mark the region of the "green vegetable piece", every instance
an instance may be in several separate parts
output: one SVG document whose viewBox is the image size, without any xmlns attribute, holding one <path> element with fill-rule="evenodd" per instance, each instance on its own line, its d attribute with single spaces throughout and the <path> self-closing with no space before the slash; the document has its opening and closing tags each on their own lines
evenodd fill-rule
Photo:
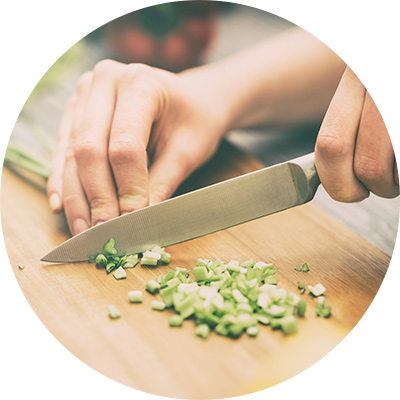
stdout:
<svg viewBox="0 0 400 400">
<path fill-rule="evenodd" d="M 120 267 L 113 272 L 113 276 L 114 276 L 116 280 L 125 279 L 127 276 L 126 272 L 123 267 Z"/>
<path fill-rule="evenodd" d="M 280 319 L 280 327 L 284 334 L 287 335 L 291 334 L 297 331 L 298 329 L 298 323 L 296 318 L 292 315 L 288 315 Z"/>
<path fill-rule="evenodd" d="M 152 301 L 151 302 L 151 308 L 154 310 L 161 311 L 165 310 L 166 306 L 164 302 L 155 300 L 154 300 Z"/>
<path fill-rule="evenodd" d="M 322 284 L 319 283 L 314 286 L 309 285 L 308 288 L 311 294 L 315 296 L 316 297 L 323 295 L 325 293 L 326 289 Z"/>
<path fill-rule="evenodd" d="M 238 323 L 230 325 L 228 329 L 228 335 L 234 338 L 236 338 L 240 337 L 243 332 L 245 328 L 242 324 L 238 322 Z"/>
<path fill-rule="evenodd" d="M 141 260 L 141 265 L 144 266 L 157 266 L 158 262 L 158 259 L 149 257 L 143 257 Z"/>
<path fill-rule="evenodd" d="M 259 327 L 257 326 L 251 326 L 246 329 L 246 334 L 250 337 L 256 337 L 258 335 L 259 331 Z"/>
<path fill-rule="evenodd" d="M 271 318 L 269 321 L 269 323 L 272 329 L 275 330 L 281 328 L 281 322 L 282 318 Z"/>
<path fill-rule="evenodd" d="M 157 281 L 151 279 L 151 280 L 148 281 L 145 286 L 146 290 L 150 292 L 151 294 L 155 294 L 160 288 L 160 284 L 156 282 Z"/>
<path fill-rule="evenodd" d="M 204 339 L 205 339 L 209 336 L 210 332 L 210 329 L 208 325 L 206 324 L 200 324 L 196 327 L 195 331 L 195 335 L 200 337 Z"/>
<path fill-rule="evenodd" d="M 268 284 L 275 285 L 278 283 L 278 279 L 274 276 L 266 276 L 264 279 L 264 283 Z"/>
<path fill-rule="evenodd" d="M 266 309 L 267 314 L 268 314 L 273 317 L 280 317 L 284 316 L 286 311 L 284 307 L 273 304 L 274 305 L 272 305 Z"/>
<path fill-rule="evenodd" d="M 103 249 L 104 252 L 111 255 L 116 255 L 118 252 L 115 247 L 115 238 L 110 238 L 104 246 Z"/>
<path fill-rule="evenodd" d="M 118 264 L 114 261 L 110 262 L 106 265 L 106 271 L 107 273 L 111 273 L 116 267 L 116 264 Z"/>
<path fill-rule="evenodd" d="M 120 310 L 113 305 L 108 305 L 108 312 L 111 319 L 116 319 L 120 317 L 121 315 L 121 314 Z"/>
<path fill-rule="evenodd" d="M 228 327 L 223 324 L 219 323 L 221 324 L 216 325 L 214 329 L 216 333 L 223 336 L 227 336 L 229 332 Z"/>
<path fill-rule="evenodd" d="M 179 327 L 183 324 L 183 320 L 184 320 L 180 315 L 176 314 L 175 314 L 171 316 L 170 316 L 168 320 L 170 326 L 173 327 Z"/>
<path fill-rule="evenodd" d="M 209 279 L 209 274 L 207 268 L 203 266 L 193 267 L 193 273 L 197 281 L 205 281 Z"/>
<path fill-rule="evenodd" d="M 161 254 L 160 261 L 165 264 L 169 264 L 170 262 L 171 256 L 172 255 L 166 252 L 165 252 Z"/>
<path fill-rule="evenodd" d="M 121 266 L 124 268 L 134 268 L 139 262 L 139 256 L 136 254 L 132 254 L 125 256 L 125 257 L 122 263 L 121 261 Z"/>
<path fill-rule="evenodd" d="M 306 289 L 305 285 L 300 282 L 298 282 L 298 289 L 299 289 L 301 294 L 302 294 L 304 293 Z"/>
<path fill-rule="evenodd" d="M 106 266 L 108 262 L 107 258 L 104 254 L 100 253 L 95 258 L 95 260 L 96 266 L 100 267 L 104 267 Z"/>
<path fill-rule="evenodd" d="M 25 265 L 21 263 L 19 263 L 18 266 L 19 269 L 22 270 L 25 268 Z"/>
<path fill-rule="evenodd" d="M 255 261 L 252 259 L 246 261 L 239 265 L 242 267 L 245 268 L 253 268 L 255 264 Z"/>
<path fill-rule="evenodd" d="M 325 318 L 329 318 L 331 314 L 331 306 L 328 306 L 324 307 L 324 305 L 321 301 L 321 303 L 318 303 L 316 308 L 315 311 L 317 315 Z"/>
<path fill-rule="evenodd" d="M 266 316 L 258 314 L 255 315 L 255 316 L 259 323 L 263 324 L 264 325 L 268 325 L 270 323 L 270 319 Z"/>
<path fill-rule="evenodd" d="M 299 317 L 303 317 L 305 316 L 306 308 L 307 305 L 305 300 L 302 299 L 298 302 L 297 307 L 297 313 Z"/>
<path fill-rule="evenodd" d="M 304 265 L 299 266 L 295 266 L 294 268 L 296 271 L 303 272 L 308 272 L 310 270 L 307 263 L 302 264 Z"/>
<path fill-rule="evenodd" d="M 136 290 L 134 291 L 129 291 L 128 294 L 129 301 L 132 303 L 142 303 L 143 301 L 143 295 L 142 291 Z"/>
</svg>

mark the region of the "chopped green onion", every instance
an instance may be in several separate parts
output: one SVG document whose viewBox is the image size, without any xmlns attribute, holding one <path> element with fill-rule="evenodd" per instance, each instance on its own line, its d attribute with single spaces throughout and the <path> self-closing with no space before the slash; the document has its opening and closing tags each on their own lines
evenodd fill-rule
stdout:
<svg viewBox="0 0 400 400">
<path fill-rule="evenodd" d="M 160 288 L 160 284 L 154 280 L 153 281 L 152 279 L 148 281 L 145 286 L 146 290 L 153 294 L 155 294 Z"/>
<path fill-rule="evenodd" d="M 126 272 L 123 267 L 120 267 L 113 272 L 113 276 L 114 276 L 116 280 L 125 279 L 127 276 Z"/>
<path fill-rule="evenodd" d="M 111 255 L 116 255 L 118 252 L 115 247 L 115 238 L 110 238 L 104 246 L 103 249 L 104 252 Z"/>
<path fill-rule="evenodd" d="M 206 324 L 200 324 L 196 327 L 195 331 L 195 335 L 196 335 L 204 339 L 205 339 L 209 336 L 210 330 L 209 326 Z"/>
<path fill-rule="evenodd" d="M 247 336 L 248 335 L 250 337 L 256 337 L 258 335 L 259 331 L 259 327 L 257 326 L 251 326 L 246 329 Z"/>
<path fill-rule="evenodd" d="M 168 320 L 170 326 L 173 327 L 180 327 L 183 323 L 183 319 L 180 315 L 176 314 L 170 316 Z"/>
<path fill-rule="evenodd" d="M 288 315 L 280 319 L 280 327 L 284 334 L 288 335 L 297 331 L 298 329 L 298 323 L 296 318 L 292 315 Z"/>
<path fill-rule="evenodd" d="M 151 302 L 151 307 L 153 310 L 162 311 L 166 308 L 166 307 L 165 303 L 161 301 L 154 300 L 152 301 Z"/>
<path fill-rule="evenodd" d="M 297 307 L 297 313 L 299 317 L 303 317 L 305 316 L 306 308 L 306 304 L 305 300 L 302 299 L 298 302 Z"/>
<path fill-rule="evenodd" d="M 95 258 L 95 260 L 96 266 L 101 267 L 105 267 L 107 264 L 107 258 L 104 254 L 100 253 Z"/>
<path fill-rule="evenodd" d="M 293 268 L 297 271 L 304 272 L 308 272 L 310 270 L 307 263 L 304 263 L 304 264 L 300 266 L 296 266 Z"/>
<path fill-rule="evenodd" d="M 315 296 L 316 297 L 320 296 L 325 293 L 326 289 L 322 284 L 319 283 L 314 286 L 309 285 L 308 288 L 311 294 Z"/>
<path fill-rule="evenodd" d="M 132 303 L 141 303 L 143 300 L 143 295 L 142 291 L 136 290 L 134 291 L 129 291 L 128 294 L 129 301 Z"/>
<path fill-rule="evenodd" d="M 143 257 L 141 260 L 141 265 L 144 266 L 157 266 L 158 260 L 159 259 L 147 257 Z"/>
<path fill-rule="evenodd" d="M 116 319 L 120 317 L 121 315 L 121 313 L 118 308 L 117 308 L 113 305 L 108 305 L 108 312 L 111 319 Z"/>
<path fill-rule="evenodd" d="M 121 264 L 122 267 L 126 269 L 127 268 L 134 268 L 139 262 L 139 256 L 136 254 L 130 254 L 132 255 L 127 255 Z"/>
<path fill-rule="evenodd" d="M 306 289 L 305 285 L 300 282 L 298 282 L 298 289 L 299 289 L 301 294 L 302 294 L 304 293 Z"/>
</svg>

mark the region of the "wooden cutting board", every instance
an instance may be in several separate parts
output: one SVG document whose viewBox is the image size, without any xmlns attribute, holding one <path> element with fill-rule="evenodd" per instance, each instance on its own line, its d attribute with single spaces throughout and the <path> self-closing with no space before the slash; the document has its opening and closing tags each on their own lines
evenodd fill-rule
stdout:
<svg viewBox="0 0 400 400">
<path fill-rule="evenodd" d="M 139 266 L 127 272 L 127 279 L 120 281 L 89 263 L 56 265 L 39 262 L 42 256 L 69 237 L 63 215 L 53 216 L 48 208 L 45 193 L 5 168 L 3 172 L 1 194 L 2 220 L 4 237 L 11 264 L 23 292 L 36 314 L 55 337 L 78 358 L 101 373 L 121 383 L 149 393 L 170 397 L 196 399 L 230 397 L 251 393 L 279 383 L 301 372 L 323 357 L 341 341 L 357 323 L 369 306 L 381 284 L 390 260 L 389 256 L 334 220 L 311 203 L 169 248 L 172 258 L 170 266 L 192 268 L 199 257 L 244 261 L 251 258 L 274 263 L 278 269 L 277 276 L 282 287 L 297 293 L 297 281 L 307 284 L 322 283 L 326 288 L 326 303 L 332 306 L 332 316 L 328 319 L 317 317 L 314 311 L 317 300 L 308 294 L 303 295 L 308 305 L 306 317 L 299 320 L 299 332 L 288 336 L 263 325 L 257 338 L 250 338 L 245 335 L 236 340 L 222 337 L 212 333 L 206 341 L 194 335 L 194 321 L 187 320 L 181 328 L 170 328 L 167 321 L 172 312 L 168 310 L 161 312 L 151 310 L 149 302 L 155 298 L 143 289 L 147 280 L 167 271 L 170 267 L 146 268 Z M 183 192 L 260 168 L 260 164 L 225 142 L 214 158 L 204 167 L 193 175 L 178 191 Z M 126 292 L 137 289 L 144 291 L 143 304 L 130 304 Z M 116 306 L 123 312 L 119 320 L 110 320 L 106 309 L 110 303 Z M 294 266 L 308 262 L 310 272 L 295 272 Z M 17 268 L 20 261 L 26 266 L 22 271 Z"/>
</svg>

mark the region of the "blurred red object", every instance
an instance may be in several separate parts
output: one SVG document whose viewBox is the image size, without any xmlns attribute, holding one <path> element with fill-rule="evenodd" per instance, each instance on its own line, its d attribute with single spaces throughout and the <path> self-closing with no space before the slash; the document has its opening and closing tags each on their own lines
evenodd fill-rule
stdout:
<svg viewBox="0 0 400 400">
<path fill-rule="evenodd" d="M 127 14 L 110 22 L 103 27 L 107 47 L 112 58 L 128 63 L 139 62 L 176 72 L 195 66 L 202 62 L 203 58 L 215 35 L 218 12 L 218 2 L 204 1 L 179 1 L 150 7 Z"/>
</svg>

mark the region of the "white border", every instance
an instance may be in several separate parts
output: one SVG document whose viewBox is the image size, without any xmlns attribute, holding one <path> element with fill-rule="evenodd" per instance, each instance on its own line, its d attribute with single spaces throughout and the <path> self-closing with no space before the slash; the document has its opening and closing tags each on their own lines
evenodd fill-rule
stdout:
<svg viewBox="0 0 400 400">
<path fill-rule="evenodd" d="M 0 117 L 1 139 L 0 150 L 2 159 L 13 126 L 25 101 L 37 82 L 55 60 L 84 35 L 108 21 L 130 11 L 158 3 L 157 1 L 82 1 L 72 0 L 63 3 L 46 0 L 15 0 L 1 5 L 2 22 L 0 29 L 2 60 L 0 67 Z M 337 0 L 330 2 L 315 0 L 267 1 L 238 1 L 276 14 L 306 29 L 327 44 L 350 65 L 370 91 L 384 118 L 398 155 L 400 127 L 399 122 L 400 64 L 398 46 L 400 31 L 398 20 L 398 6 L 395 1 Z M 40 396 L 42 400 L 52 399 L 91 398 L 104 399 L 117 398 L 121 400 L 133 397 L 147 399 L 156 397 L 120 385 L 89 368 L 70 353 L 51 335 L 38 319 L 26 301 L 9 266 L 3 240 L 0 244 L 2 267 L 0 283 L 1 313 L 0 322 L 0 397 L 8 399 Z M 399 249 L 397 245 L 388 273 L 378 294 L 367 313 L 353 331 L 338 347 L 316 364 L 297 376 L 275 387 L 245 397 L 249 399 L 261 399 L 266 396 L 293 397 L 298 399 L 319 398 L 329 399 L 346 398 L 393 398 L 393 393 L 398 393 L 397 382 L 399 377 L 398 362 L 400 358 L 400 330 L 397 292 L 400 279 Z"/>
</svg>

